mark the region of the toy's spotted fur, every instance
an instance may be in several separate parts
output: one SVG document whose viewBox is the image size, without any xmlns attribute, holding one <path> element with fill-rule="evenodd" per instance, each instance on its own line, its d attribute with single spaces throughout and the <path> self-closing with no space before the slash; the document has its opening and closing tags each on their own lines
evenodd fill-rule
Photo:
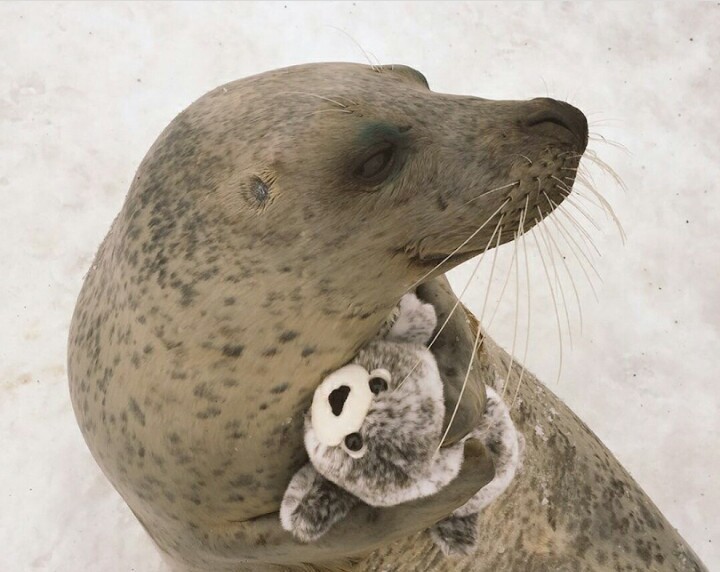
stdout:
<svg viewBox="0 0 720 572">
<path fill-rule="evenodd" d="M 379 368 L 386 368 L 392 377 L 387 390 L 376 395 L 359 432 L 367 449 L 361 458 L 351 458 L 341 446 L 326 446 L 317 439 L 309 415 L 305 421 L 305 445 L 311 460 L 291 480 L 282 503 L 280 513 L 282 525 L 300 540 L 311 541 L 320 537 L 336 522 L 343 518 L 356 503 L 361 501 L 374 506 L 389 506 L 434 494 L 452 481 L 459 472 L 463 456 L 463 442 L 438 450 L 444 419 L 443 385 L 434 357 L 426 346 L 438 324 L 433 306 L 423 303 L 414 295 L 406 295 L 378 338 L 368 343 L 353 361 L 369 371 Z M 486 412 L 482 422 L 468 437 L 481 440 L 492 454 L 496 468 L 495 478 L 464 505 L 430 530 L 434 540 L 446 554 L 467 554 L 475 548 L 478 512 L 500 495 L 510 483 L 518 466 L 520 451 L 518 437 L 506 407 L 495 391 L 488 387 Z"/>
</svg>

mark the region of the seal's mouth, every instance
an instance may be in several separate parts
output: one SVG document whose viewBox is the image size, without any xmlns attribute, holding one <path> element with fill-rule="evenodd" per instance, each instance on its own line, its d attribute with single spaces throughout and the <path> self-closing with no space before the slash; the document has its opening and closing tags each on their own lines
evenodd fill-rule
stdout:
<svg viewBox="0 0 720 572">
<path fill-rule="evenodd" d="M 473 249 L 456 253 L 417 255 L 410 257 L 411 264 L 422 271 L 426 273 L 423 282 L 444 273 L 453 268 L 483 253 L 485 249 Z"/>
</svg>

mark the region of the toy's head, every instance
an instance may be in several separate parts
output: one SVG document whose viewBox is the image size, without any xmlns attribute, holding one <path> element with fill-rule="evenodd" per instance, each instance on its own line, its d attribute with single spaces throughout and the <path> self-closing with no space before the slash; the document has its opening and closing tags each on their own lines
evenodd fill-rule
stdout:
<svg viewBox="0 0 720 572">
<path fill-rule="evenodd" d="M 444 414 L 443 387 L 435 360 L 427 348 L 419 344 L 380 340 L 367 344 L 352 363 L 325 380 L 318 389 L 311 415 L 306 418 L 305 443 L 311 462 L 320 474 L 370 505 L 387 506 L 433 494 L 449 483 L 458 473 L 462 460 L 462 445 L 437 451 L 441 436 Z M 335 425 L 334 438 L 327 439 L 327 424 Z"/>
</svg>

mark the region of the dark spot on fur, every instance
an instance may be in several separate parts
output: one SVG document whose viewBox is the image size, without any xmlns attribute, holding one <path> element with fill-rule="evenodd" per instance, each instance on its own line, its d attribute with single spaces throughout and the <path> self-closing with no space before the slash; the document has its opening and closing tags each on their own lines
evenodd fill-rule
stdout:
<svg viewBox="0 0 720 572">
<path fill-rule="evenodd" d="M 241 356 L 244 348 L 242 345 L 232 345 L 228 344 L 223 347 L 222 352 L 225 356 L 236 358 Z"/>
<path fill-rule="evenodd" d="M 145 426 L 145 416 L 143 412 L 134 398 L 130 398 L 128 404 L 129 402 L 129 409 L 130 411 L 142 426 Z"/>
<path fill-rule="evenodd" d="M 315 352 L 315 348 L 313 347 L 307 347 L 303 349 L 301 353 L 302 357 L 307 357 L 311 355 Z"/>
<path fill-rule="evenodd" d="M 243 474 L 236 476 L 231 482 L 230 480 L 230 485 L 234 487 L 245 487 L 254 484 L 255 480 L 253 476 L 248 474 Z"/>
<path fill-rule="evenodd" d="M 280 335 L 279 340 L 282 343 L 286 343 L 296 338 L 299 334 L 298 332 L 290 330 L 284 332 Z"/>
<path fill-rule="evenodd" d="M 222 411 L 218 408 L 212 406 L 201 412 L 200 412 L 195 416 L 201 419 L 206 419 L 216 417 L 220 415 Z"/>
<path fill-rule="evenodd" d="M 277 348 L 273 347 L 272 347 L 263 351 L 262 356 L 265 357 L 271 357 L 276 355 L 277 353 Z"/>
<path fill-rule="evenodd" d="M 289 385 L 287 382 L 283 383 L 276 386 L 271 389 L 271 393 L 276 394 L 280 394 L 284 392 L 288 389 Z"/>
<path fill-rule="evenodd" d="M 230 306 L 235 304 L 235 298 L 233 297 L 228 297 L 224 299 L 224 305 L 226 306 Z"/>
<path fill-rule="evenodd" d="M 262 403 L 259 407 L 260 410 L 263 411 L 267 409 L 268 408 L 268 404 L 266 403 Z"/>
</svg>

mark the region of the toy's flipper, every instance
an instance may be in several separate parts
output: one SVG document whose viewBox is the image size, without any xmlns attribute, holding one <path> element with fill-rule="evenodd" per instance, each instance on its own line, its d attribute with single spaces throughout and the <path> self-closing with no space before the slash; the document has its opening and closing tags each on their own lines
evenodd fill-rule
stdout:
<svg viewBox="0 0 720 572">
<path fill-rule="evenodd" d="M 468 555 L 474 552 L 477 546 L 477 534 L 478 512 L 464 516 L 451 516 L 439 522 L 430 529 L 431 534 L 435 543 L 446 556 L 461 556 Z"/>
<path fill-rule="evenodd" d="M 422 302 L 414 293 L 403 295 L 399 305 L 400 313 L 386 337 L 390 341 L 424 344 L 428 343 L 437 325 L 437 320 L 435 310 L 432 304 Z"/>
<path fill-rule="evenodd" d="M 294 475 L 287 488 L 280 507 L 280 518 L 283 528 L 291 533 L 299 540 L 306 542 L 315 540 L 324 534 L 337 522 L 346 516 L 350 509 L 359 502 L 357 498 L 321 476 L 314 468 L 311 463 L 308 463 Z"/>
</svg>

